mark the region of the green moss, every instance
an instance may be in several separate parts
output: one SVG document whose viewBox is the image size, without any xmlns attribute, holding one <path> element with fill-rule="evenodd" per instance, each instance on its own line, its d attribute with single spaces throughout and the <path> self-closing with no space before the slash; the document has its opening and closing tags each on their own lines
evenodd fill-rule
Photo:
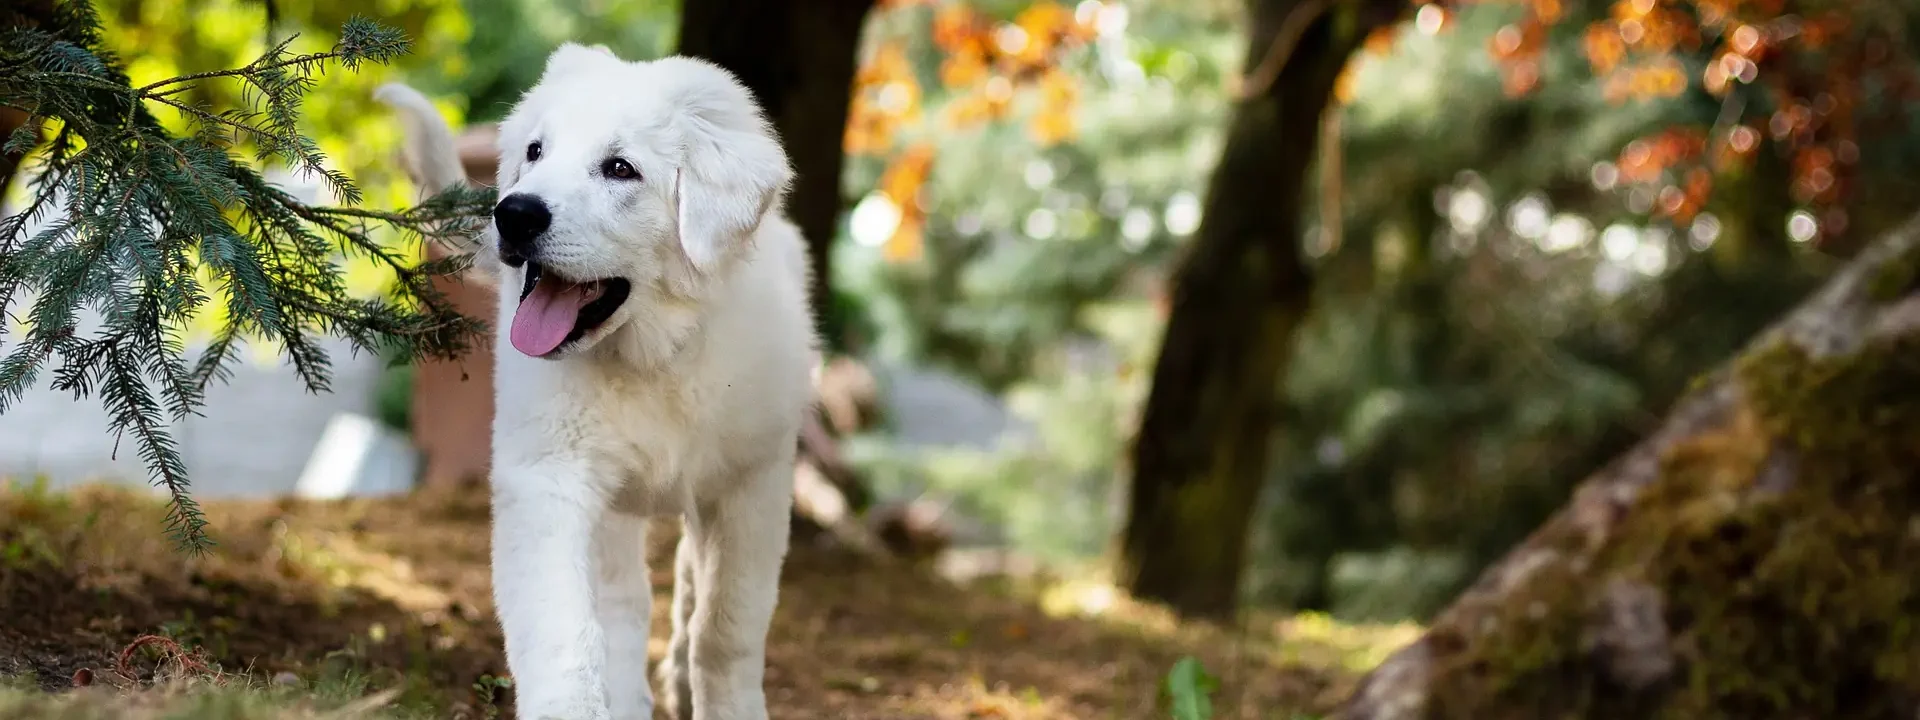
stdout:
<svg viewBox="0 0 1920 720">
<path fill-rule="evenodd" d="M 1920 491 L 1920 340 L 1883 342 L 1846 357 L 1815 360 L 1786 343 L 1750 354 L 1734 370 L 1746 398 L 1735 416 L 1718 428 L 1695 436 L 1668 452 L 1658 480 L 1642 489 L 1635 508 L 1596 553 L 1580 553 L 1583 537 L 1571 527 L 1547 528 L 1536 542 L 1591 559 L 1591 569 L 1548 564 L 1495 612 L 1435 630 L 1443 662 L 1428 708 L 1433 718 L 1589 718 L 1650 717 L 1691 720 L 1783 718 L 1911 718 L 1920 689 Z M 1665 683 L 1635 691 L 1612 686 L 1591 650 L 1595 601 L 1612 580 L 1635 581 L 1661 590 L 1676 663 Z"/>
<path fill-rule="evenodd" d="M 1920 609 L 1920 540 L 1913 531 L 1920 494 L 1920 342 L 1905 340 L 1877 344 L 1851 356 L 1815 361 L 1786 343 L 1746 357 L 1736 369 L 1762 448 L 1745 447 L 1749 459 L 1758 450 L 1766 457 L 1751 477 L 1791 480 L 1783 490 L 1744 492 L 1718 519 L 1690 526 L 1673 526 L 1647 578 L 1668 591 L 1669 612 L 1686 659 L 1683 681 L 1664 704 L 1663 718 L 1911 717 L 1914 698 L 1920 697 L 1920 673 L 1915 672 L 1912 618 Z M 1698 474 L 1664 478 L 1670 488 L 1678 484 L 1700 485 Z"/>
<path fill-rule="evenodd" d="M 1890 302 L 1920 287 L 1920 244 L 1916 244 L 1901 256 L 1890 261 L 1879 268 L 1868 280 L 1867 295 L 1870 299 L 1880 302 Z"/>
<path fill-rule="evenodd" d="M 1526 580 L 1506 596 L 1495 615 L 1472 613 L 1434 628 L 1429 636 L 1440 657 L 1438 680 L 1429 685 L 1428 716 L 1436 719 L 1509 720 L 1574 717 L 1568 713 L 1594 706 L 1597 687 L 1583 677 L 1581 640 L 1588 609 L 1587 600 L 1598 587 L 1595 578 L 1564 561 L 1579 548 L 1579 535 L 1562 521 L 1543 529 L 1533 542 L 1540 551 Z"/>
</svg>

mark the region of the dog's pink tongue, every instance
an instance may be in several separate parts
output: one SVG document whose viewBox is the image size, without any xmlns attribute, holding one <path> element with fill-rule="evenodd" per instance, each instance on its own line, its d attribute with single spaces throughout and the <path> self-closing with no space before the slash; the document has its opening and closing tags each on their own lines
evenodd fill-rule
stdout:
<svg viewBox="0 0 1920 720">
<path fill-rule="evenodd" d="M 533 291 L 521 301 L 514 315 L 510 332 L 510 340 L 514 347 L 529 356 L 539 357 L 551 353 L 561 345 L 575 326 L 580 310 L 592 300 L 587 285 L 567 282 L 549 275 L 539 279 Z"/>
</svg>

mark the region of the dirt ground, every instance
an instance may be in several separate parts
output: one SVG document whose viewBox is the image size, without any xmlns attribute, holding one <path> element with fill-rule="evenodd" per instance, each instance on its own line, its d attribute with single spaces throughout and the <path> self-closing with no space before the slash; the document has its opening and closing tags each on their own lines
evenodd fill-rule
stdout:
<svg viewBox="0 0 1920 720">
<path fill-rule="evenodd" d="M 161 531 L 162 508 L 150 494 L 98 487 L 58 495 L 18 486 L 0 490 L 0 678 L 11 677 L 44 704 L 69 696 L 134 698 L 183 687 L 237 685 L 367 696 L 398 717 L 507 718 L 510 690 L 491 680 L 505 674 L 488 593 L 485 495 L 471 491 L 325 503 L 294 501 L 209 504 L 218 548 L 202 557 L 183 555 Z M 772 718 L 1165 718 L 1161 679 L 1179 658 L 1191 654 L 1222 680 L 1213 701 L 1217 718 L 1295 718 L 1321 715 L 1368 665 L 1414 635 L 1414 627 L 1354 627 L 1310 617 L 1253 619 L 1234 629 L 1180 624 L 1154 610 L 1094 593 L 952 584 L 920 570 L 876 567 L 828 550 L 798 545 L 789 560 L 769 649 L 768 690 Z M 655 591 L 669 591 L 672 522 L 654 530 Z M 665 595 L 656 604 L 654 659 L 665 649 Z"/>
</svg>

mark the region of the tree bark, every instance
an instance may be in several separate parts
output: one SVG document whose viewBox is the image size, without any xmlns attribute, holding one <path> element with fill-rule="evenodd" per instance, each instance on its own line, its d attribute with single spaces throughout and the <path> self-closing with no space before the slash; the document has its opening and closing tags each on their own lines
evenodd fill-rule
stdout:
<svg viewBox="0 0 1920 720">
<path fill-rule="evenodd" d="M 1583 482 L 1569 504 L 1482 576 L 1413 643 L 1368 675 L 1338 714 L 1344 720 L 1577 718 L 1912 718 L 1920 707 L 1920 630 L 1912 621 L 1920 607 L 1920 397 L 1920 217 L 1868 249 L 1720 370 L 1702 379 L 1649 437 Z"/>
<path fill-rule="evenodd" d="M 831 249 L 842 204 L 840 181 L 844 162 L 843 142 L 863 23 L 875 0 L 689 0 L 683 4 L 679 34 L 679 53 L 711 60 L 734 73 L 752 92 L 779 132 L 797 174 L 787 200 L 787 213 L 808 239 L 812 273 L 812 300 L 822 332 L 830 345 L 837 344 L 842 329 L 831 291 Z"/>
<path fill-rule="evenodd" d="M 53 0 L 17 0 L 0 9 L 0 28 L 40 28 L 56 21 L 56 10 Z M 15 131 L 31 122 L 37 127 L 39 121 L 18 108 L 0 107 L 0 145 L 7 143 Z M 18 171 L 20 162 L 24 159 L 24 153 L 10 153 L 0 152 L 0 203 L 4 203 L 5 198 Z"/>
<path fill-rule="evenodd" d="M 1404 3 L 1331 4 L 1306 0 L 1249 0 L 1250 46 L 1246 63 L 1260 83 L 1234 110 L 1225 148 L 1209 183 L 1201 226 L 1172 280 L 1171 311 L 1133 453 L 1129 510 L 1120 541 L 1117 573 L 1130 592 L 1193 617 L 1225 617 L 1235 611 L 1249 525 L 1267 470 L 1267 451 L 1274 428 L 1277 387 L 1291 349 L 1293 333 L 1307 311 L 1311 282 L 1298 247 L 1304 188 L 1336 77 L 1370 29 L 1391 20 Z M 1278 73 L 1262 72 L 1277 63 Z"/>
</svg>

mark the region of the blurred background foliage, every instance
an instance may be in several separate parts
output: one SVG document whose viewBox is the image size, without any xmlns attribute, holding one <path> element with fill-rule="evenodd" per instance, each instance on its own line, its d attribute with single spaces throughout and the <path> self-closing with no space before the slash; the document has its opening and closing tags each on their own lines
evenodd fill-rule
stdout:
<svg viewBox="0 0 1920 720">
<path fill-rule="evenodd" d="M 1317 274 L 1314 308 L 1282 387 L 1286 419 L 1256 535 L 1248 593 L 1259 604 L 1326 609 L 1349 619 L 1425 617 L 1565 500 L 1572 485 L 1641 436 L 1690 383 L 1816 284 L 1839 254 L 1910 209 L 1916 190 L 1894 163 L 1849 163 L 1852 195 L 1802 192 L 1820 145 L 1768 127 L 1797 95 L 1713 90 L 1711 64 L 1729 65 L 1729 39 L 1677 48 L 1680 70 L 1653 61 L 1627 82 L 1602 71 L 1595 38 L 1618 32 L 1645 2 L 1565 6 L 1543 1 L 1424 6 L 1369 43 L 1340 84 L 1303 249 Z M 1198 200 L 1216 153 L 1242 50 L 1235 3 L 1127 2 L 1076 7 L 1093 37 L 1060 64 L 1075 77 L 1074 136 L 1053 144 L 1038 142 L 1016 124 L 940 136 L 920 196 L 921 232 L 908 253 L 885 228 L 901 211 L 883 207 L 863 237 L 864 204 L 851 214 L 842 286 L 868 302 L 876 356 L 953 368 L 1000 392 L 1033 431 L 999 449 L 908 453 L 875 442 L 864 456 L 896 492 L 935 492 L 1002 524 L 1013 544 L 1051 559 L 1097 560 L 1120 521 L 1116 490 L 1163 320 L 1162 274 L 1198 221 Z M 1712 192 L 1701 188 L 1699 136 L 1748 138 L 1738 160 L 1711 165 Z M 1920 135 L 1897 125 L 1856 140 L 1904 156 Z M 886 184 L 881 163 L 859 162 L 848 175 L 851 193 Z M 1797 57 L 1799 75 L 1841 72 L 1848 66 L 1815 52 Z M 928 115 L 965 92 L 919 91 Z M 1896 111 L 1912 98 L 1884 92 L 1882 109 Z"/>
<path fill-rule="evenodd" d="M 1645 64 L 1607 38 L 1661 29 L 1635 2 L 1580 4 L 1538 0 L 1419 7 L 1355 58 L 1337 92 L 1303 248 L 1317 275 L 1313 308 L 1277 401 L 1286 417 L 1257 531 L 1248 591 L 1260 604 L 1325 609 L 1347 618 L 1422 618 L 1565 499 L 1572 484 L 1641 435 L 1689 383 L 1819 281 L 1837 256 L 1915 206 L 1920 123 L 1909 88 L 1866 72 L 1867 49 L 1802 55 L 1800 73 L 1844 75 L 1849 101 L 1895 119 L 1817 142 L 1792 142 L 1799 104 L 1741 80 L 1738 25 L 1694 23 L 1695 42 Z M 1117 528 L 1126 453 L 1164 321 L 1164 274 L 1195 227 L 1245 49 L 1240 4 L 1231 0 L 921 1 L 883 2 L 870 19 L 847 142 L 846 205 L 836 249 L 836 289 L 856 316 L 845 345 L 879 363 L 936 367 L 971 379 L 1002 398 L 1023 428 L 996 448 L 919 450 L 889 444 L 883 428 L 850 446 L 883 495 L 934 494 L 992 525 L 1014 547 L 1060 563 L 1094 565 Z M 671 50 L 678 3 L 665 0 L 382 0 L 365 11 L 409 32 L 418 50 L 393 68 L 331 78 L 311 96 L 308 119 L 327 154 L 362 182 L 373 205 L 400 207 L 415 195 L 393 163 L 398 127 L 368 99 L 375 84 L 399 76 L 435 93 L 454 122 L 497 120 L 561 40 L 602 43 L 633 59 Z M 246 63 L 276 33 L 318 47 L 347 11 L 316 0 L 105 1 L 113 43 L 129 55 L 135 81 Z M 1886 25 L 1912 37 L 1915 13 L 1894 13 Z M 1737 160 L 1692 170 L 1729 149 Z"/>
</svg>

